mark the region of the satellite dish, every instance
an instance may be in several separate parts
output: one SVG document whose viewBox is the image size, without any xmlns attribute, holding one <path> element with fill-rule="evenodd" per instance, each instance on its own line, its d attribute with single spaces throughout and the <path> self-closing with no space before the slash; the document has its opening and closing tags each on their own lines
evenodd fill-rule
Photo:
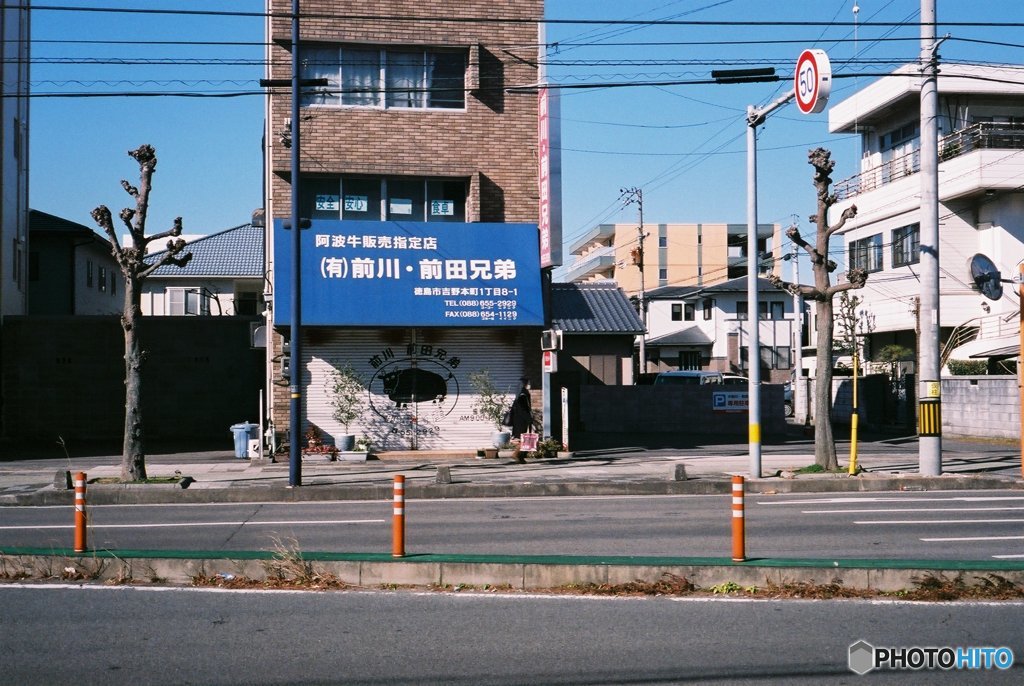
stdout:
<svg viewBox="0 0 1024 686">
<path fill-rule="evenodd" d="M 970 274 L 975 287 L 987 298 L 994 301 L 1000 299 L 1003 292 L 1001 274 L 991 259 L 981 254 L 975 254 L 970 261 Z"/>
</svg>

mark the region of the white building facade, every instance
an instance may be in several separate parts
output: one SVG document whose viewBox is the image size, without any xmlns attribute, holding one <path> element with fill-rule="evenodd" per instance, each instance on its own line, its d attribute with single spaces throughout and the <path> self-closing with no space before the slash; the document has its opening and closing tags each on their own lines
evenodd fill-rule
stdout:
<svg viewBox="0 0 1024 686">
<path fill-rule="evenodd" d="M 944 344 L 943 359 L 964 359 L 1003 347 L 1017 336 L 1019 301 L 1011 287 L 995 302 L 983 296 L 974 285 L 969 264 L 977 253 L 989 257 L 1005 278 L 1014 277 L 1024 256 L 1024 66 L 943 65 L 938 78 L 940 335 Z M 832 107 L 828 116 L 831 133 L 859 133 L 863 150 L 858 174 L 835 182 L 833 189 L 839 201 L 832 209 L 832 221 L 853 203 L 859 211 L 842 231 L 847 269 L 860 266 L 869 272 L 867 286 L 854 292 L 861 300 L 859 328 L 868 360 L 885 345 L 896 344 L 915 350 L 920 285 L 920 73 L 917 65 L 906 65 Z"/>
</svg>

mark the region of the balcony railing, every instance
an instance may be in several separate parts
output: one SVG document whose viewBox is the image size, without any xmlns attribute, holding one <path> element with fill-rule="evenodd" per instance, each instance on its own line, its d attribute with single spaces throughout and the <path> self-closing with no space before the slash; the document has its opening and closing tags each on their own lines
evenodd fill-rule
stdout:
<svg viewBox="0 0 1024 686">
<path fill-rule="evenodd" d="M 1024 125 L 1005 123 L 977 123 L 939 139 L 938 145 L 940 162 L 945 161 L 976 150 L 987 149 L 1024 149 Z M 912 152 L 889 161 L 879 166 L 835 183 L 833 189 L 838 200 L 845 200 L 914 174 L 920 171 L 920 151 L 917 149 Z"/>
</svg>

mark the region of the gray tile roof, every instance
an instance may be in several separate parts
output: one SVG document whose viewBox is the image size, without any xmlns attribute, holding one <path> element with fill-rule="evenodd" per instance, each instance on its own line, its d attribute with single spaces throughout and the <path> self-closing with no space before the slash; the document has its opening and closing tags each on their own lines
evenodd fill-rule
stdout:
<svg viewBox="0 0 1024 686">
<path fill-rule="evenodd" d="M 154 272 L 153 276 L 210 277 L 246 277 L 261 278 L 264 271 L 264 229 L 250 224 L 245 224 L 190 241 L 184 250 L 193 254 L 191 261 L 183 268 L 165 264 Z M 147 261 L 158 257 L 166 251 L 162 251 L 153 254 Z"/>
<path fill-rule="evenodd" d="M 713 344 L 713 341 L 698 327 L 692 326 L 682 330 L 677 331 L 652 339 L 647 340 L 646 345 L 650 347 L 660 347 L 686 345 L 692 346 L 707 345 Z"/>
<path fill-rule="evenodd" d="M 650 290 L 645 294 L 649 300 L 677 300 L 691 298 L 699 298 L 708 294 L 721 293 L 745 293 L 749 284 L 746 275 L 726 281 L 704 286 L 666 286 Z M 766 279 L 759 277 L 757 281 L 758 292 L 783 292 Z"/>
<path fill-rule="evenodd" d="M 623 291 L 616 284 L 602 283 L 553 283 L 551 289 L 551 304 L 552 326 L 570 334 L 639 334 L 644 331 L 635 309 Z"/>
</svg>

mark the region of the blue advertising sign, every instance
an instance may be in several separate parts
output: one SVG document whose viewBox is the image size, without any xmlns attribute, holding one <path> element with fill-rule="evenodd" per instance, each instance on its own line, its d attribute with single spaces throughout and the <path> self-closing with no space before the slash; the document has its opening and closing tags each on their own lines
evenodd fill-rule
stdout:
<svg viewBox="0 0 1024 686">
<path fill-rule="evenodd" d="M 531 224 L 313 220 L 311 227 L 300 232 L 302 324 L 312 326 L 430 326 L 455 327 L 544 326 L 541 290 L 537 225 Z M 291 233 L 276 219 L 274 225 L 274 320 L 277 325 L 289 325 L 291 317 L 292 267 Z"/>
</svg>

